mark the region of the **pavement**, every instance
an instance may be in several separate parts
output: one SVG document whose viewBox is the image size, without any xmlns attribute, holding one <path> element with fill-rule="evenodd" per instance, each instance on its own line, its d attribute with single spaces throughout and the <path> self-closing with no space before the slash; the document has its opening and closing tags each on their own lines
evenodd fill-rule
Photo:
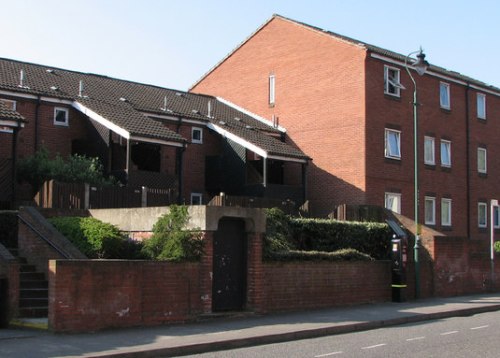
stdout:
<svg viewBox="0 0 500 358">
<path fill-rule="evenodd" d="M 400 303 L 385 303 L 288 313 L 264 315 L 239 314 L 231 317 L 215 318 L 200 322 L 176 325 L 119 329 L 80 334 L 55 334 L 45 329 L 32 329 L 43 327 L 43 322 L 35 322 L 29 327 L 20 325 L 16 328 L 0 329 L 0 357 L 143 357 L 172 357 L 235 348 L 331 335 L 445 318 L 449 317 L 473 315 L 479 313 L 500 310 L 500 293 L 443 298 L 425 299 Z"/>
</svg>

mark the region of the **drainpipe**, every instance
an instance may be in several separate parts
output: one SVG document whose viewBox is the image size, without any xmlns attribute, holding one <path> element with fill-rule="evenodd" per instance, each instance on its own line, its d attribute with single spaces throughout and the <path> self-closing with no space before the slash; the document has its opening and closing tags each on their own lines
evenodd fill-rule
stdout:
<svg viewBox="0 0 500 358">
<path fill-rule="evenodd" d="M 177 203 L 178 205 L 182 205 L 183 180 L 183 155 L 186 149 L 186 145 L 185 143 L 182 147 L 177 149 L 177 162 L 178 182 L 178 192 Z"/>
<path fill-rule="evenodd" d="M 16 160 L 17 156 L 17 142 L 18 132 L 21 127 L 21 121 L 18 121 L 18 127 L 14 128 L 13 127 L 12 149 L 12 185 L 11 183 L 12 196 L 11 205 L 15 203 L 16 199 L 16 195 L 17 169 L 17 164 Z"/>
<path fill-rule="evenodd" d="M 465 94 L 465 109 L 466 113 L 465 117 L 466 123 L 466 168 L 466 197 L 467 233 L 467 237 L 469 238 L 471 237 L 470 216 L 471 211 L 470 202 L 470 127 L 469 123 L 470 119 L 469 108 L 469 95 L 470 85 L 471 84 L 467 83 Z"/>
<path fill-rule="evenodd" d="M 42 97 L 38 96 L 36 105 L 35 114 L 34 134 L 34 152 L 38 152 L 37 151 L 39 148 L 39 114 L 41 102 L 41 98 Z"/>
</svg>

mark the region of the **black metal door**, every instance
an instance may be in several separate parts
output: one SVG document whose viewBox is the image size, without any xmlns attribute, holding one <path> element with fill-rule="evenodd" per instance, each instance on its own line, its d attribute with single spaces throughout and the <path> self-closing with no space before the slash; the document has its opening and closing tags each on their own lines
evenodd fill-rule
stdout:
<svg viewBox="0 0 500 358">
<path fill-rule="evenodd" d="M 219 223 L 219 227 L 214 237 L 213 250 L 213 312 L 222 311 L 243 310 L 246 299 L 246 247 L 245 224 L 243 220 L 232 218 L 222 218 Z"/>
</svg>

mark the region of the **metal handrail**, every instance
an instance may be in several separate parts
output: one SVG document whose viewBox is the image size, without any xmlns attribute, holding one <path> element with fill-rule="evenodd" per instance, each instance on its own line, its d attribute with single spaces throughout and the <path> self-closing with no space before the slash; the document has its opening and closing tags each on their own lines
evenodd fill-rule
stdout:
<svg viewBox="0 0 500 358">
<path fill-rule="evenodd" d="M 66 259 L 70 259 L 72 257 L 71 256 L 67 254 L 64 250 L 60 248 L 56 245 L 37 229 L 30 223 L 28 221 L 18 214 L 18 218 L 30 229 L 41 238 L 54 249 Z"/>
</svg>

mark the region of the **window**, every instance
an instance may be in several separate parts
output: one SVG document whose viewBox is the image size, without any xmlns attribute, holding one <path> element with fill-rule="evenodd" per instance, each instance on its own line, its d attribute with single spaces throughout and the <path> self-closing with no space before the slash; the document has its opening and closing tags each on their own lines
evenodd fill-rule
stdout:
<svg viewBox="0 0 500 358">
<path fill-rule="evenodd" d="M 400 89 L 404 87 L 400 83 L 400 71 L 399 69 L 387 66 L 384 66 L 384 93 L 387 94 L 399 97 L 400 95 Z"/>
<path fill-rule="evenodd" d="M 191 141 L 192 143 L 201 144 L 203 143 L 203 130 L 202 128 L 194 127 L 192 129 L 192 139 Z"/>
<path fill-rule="evenodd" d="M 495 206 L 493 207 L 494 223 L 494 228 L 500 228 L 500 208 L 499 206 Z"/>
<path fill-rule="evenodd" d="M 276 75 L 272 74 L 270 75 L 269 76 L 269 105 L 273 106 L 275 103 L 275 76 Z"/>
<path fill-rule="evenodd" d="M 392 193 L 389 192 L 385 193 L 385 208 L 397 213 L 401 213 L 401 194 L 397 193 Z"/>
<path fill-rule="evenodd" d="M 441 108 L 446 109 L 450 109 L 450 87 L 448 83 L 440 82 L 440 104 Z"/>
<path fill-rule="evenodd" d="M 478 148 L 477 153 L 477 169 L 479 173 L 487 173 L 487 150 L 484 148 Z"/>
<path fill-rule="evenodd" d="M 191 205 L 202 205 L 203 201 L 202 202 L 203 195 L 200 193 L 191 193 L 191 196 L 190 201 Z"/>
<path fill-rule="evenodd" d="M 477 117 L 481 119 L 486 119 L 486 97 L 484 94 L 478 93 L 477 96 Z"/>
<path fill-rule="evenodd" d="M 385 130 L 385 157 L 395 159 L 401 159 L 400 142 L 400 138 L 401 132 L 396 130 L 386 129 Z"/>
<path fill-rule="evenodd" d="M 435 219 L 435 201 L 436 201 L 434 197 L 425 197 L 425 224 L 430 225 L 435 225 L 436 220 Z"/>
<path fill-rule="evenodd" d="M 0 99 L 0 102 L 2 102 L 6 108 L 15 111 L 16 109 L 16 101 L 4 99 Z M 13 129 L 9 127 L 5 126 L 0 126 L 0 132 L 11 133 L 13 133 Z"/>
<path fill-rule="evenodd" d="M 451 207 L 452 203 L 451 199 L 445 198 L 444 197 L 441 201 L 441 225 L 444 226 L 451 226 Z"/>
<path fill-rule="evenodd" d="M 483 228 L 487 227 L 487 203 L 483 202 L 479 202 L 478 205 L 478 227 Z"/>
<path fill-rule="evenodd" d="M 68 110 L 64 108 L 60 108 L 56 107 L 54 110 L 54 124 L 57 125 L 63 126 L 67 126 L 69 125 L 68 114 Z"/>
<path fill-rule="evenodd" d="M 444 167 L 451 167 L 451 142 L 446 140 L 441 140 L 441 165 Z"/>
<path fill-rule="evenodd" d="M 424 141 L 424 158 L 425 164 L 430 165 L 435 165 L 435 139 L 432 137 L 425 136 Z"/>
</svg>

